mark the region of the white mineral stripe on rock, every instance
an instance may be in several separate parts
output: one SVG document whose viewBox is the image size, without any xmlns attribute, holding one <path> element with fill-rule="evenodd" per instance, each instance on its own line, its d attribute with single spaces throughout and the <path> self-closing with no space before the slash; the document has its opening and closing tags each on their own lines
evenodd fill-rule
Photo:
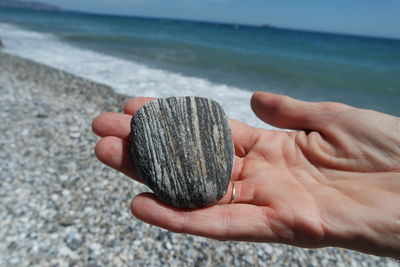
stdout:
<svg viewBox="0 0 400 267">
<path fill-rule="evenodd" d="M 210 130 L 210 131 L 214 131 L 215 128 L 214 127 L 217 127 L 218 123 L 218 118 L 215 118 L 213 110 L 213 106 L 214 106 L 210 99 L 206 99 L 208 100 L 206 101 L 209 107 L 210 113 L 210 114 L 212 121 L 213 128 L 211 129 Z M 217 134 L 216 138 L 217 139 L 213 138 L 212 141 L 214 144 L 214 146 L 210 146 L 211 149 L 213 154 L 216 155 L 220 156 L 219 150 L 215 150 L 215 148 L 217 148 L 216 140 L 218 140 L 218 136 Z M 214 132 L 209 132 L 210 136 L 212 136 L 214 137 Z M 218 165 L 218 161 L 214 163 Z M 218 115 L 219 111 L 219 109 L 217 112 Z"/>
<path fill-rule="evenodd" d="M 201 176 L 203 179 L 206 175 L 206 168 L 204 160 L 204 154 L 203 149 L 201 144 L 200 129 L 198 117 L 198 112 L 195 99 L 196 98 L 192 97 L 191 96 L 190 101 L 192 109 L 193 126 L 197 145 L 197 151 L 200 151 L 201 156 L 199 160 L 200 162 L 200 166 Z"/>
<path fill-rule="evenodd" d="M 158 134 L 159 145 L 158 148 L 162 149 L 163 145 L 165 147 L 169 143 L 173 144 L 172 139 L 170 134 L 163 125 L 164 121 L 162 120 L 157 120 L 153 115 L 153 123 L 151 124 L 155 126 L 153 127 L 152 131 L 159 133 Z M 179 190 L 179 183 L 174 182 L 174 186 L 171 182 L 171 177 L 169 177 L 168 171 L 173 170 L 172 165 L 171 159 L 167 158 L 162 159 L 167 166 L 162 166 L 164 170 L 163 174 L 158 178 L 162 180 L 164 186 L 164 190 L 168 190 L 174 194 Z M 171 116 L 170 114 L 161 114 L 161 106 L 159 101 L 156 101 L 156 105 L 154 108 L 154 113 L 161 115 Z M 164 154 L 160 152 L 162 151 L 157 151 L 154 149 L 154 153 Z M 161 167 L 161 162 L 157 164 Z M 169 109 L 166 109 L 168 113 L 169 113 Z"/>
<path fill-rule="evenodd" d="M 168 159 L 171 163 L 171 167 L 170 171 L 174 171 L 174 177 L 178 177 L 183 175 L 184 172 L 182 168 L 182 163 L 180 158 L 174 158 L 172 157 Z M 180 180 L 175 180 L 175 190 L 170 189 L 174 192 L 175 196 L 177 192 L 186 192 L 187 190 L 186 186 L 182 183 L 184 182 Z M 178 142 L 181 143 L 182 136 L 177 136 L 179 140 L 174 140 L 173 136 L 170 131 L 166 131 L 169 135 L 169 139 L 171 146 L 174 150 L 176 149 L 175 145 L 176 141 L 180 141 Z M 174 116 L 173 111 L 175 110 L 168 108 L 167 107 L 168 118 L 173 118 Z M 180 104 L 178 98 L 177 101 L 177 106 L 176 104 L 175 107 L 178 111 L 180 109 L 179 104 Z M 173 167 L 174 163 L 171 161 L 175 161 L 179 164 L 177 164 L 178 168 Z M 182 114 L 183 112 L 181 111 L 177 114 Z M 172 177 L 168 177 L 169 180 Z M 181 117 L 180 122 L 182 119 Z M 178 126 L 181 127 L 181 125 Z"/>
</svg>

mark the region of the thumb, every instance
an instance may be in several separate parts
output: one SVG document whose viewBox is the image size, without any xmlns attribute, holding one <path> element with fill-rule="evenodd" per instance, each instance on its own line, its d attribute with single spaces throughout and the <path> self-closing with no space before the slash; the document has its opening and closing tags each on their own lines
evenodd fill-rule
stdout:
<svg viewBox="0 0 400 267">
<path fill-rule="evenodd" d="M 294 99 L 287 96 L 263 92 L 257 92 L 253 94 L 251 101 L 251 106 L 255 114 L 263 121 L 277 127 L 282 128 L 301 130 L 316 130 L 321 131 L 328 122 L 332 121 L 332 119 L 345 105 L 337 103 L 325 102 L 319 103 L 307 102 Z"/>
</svg>

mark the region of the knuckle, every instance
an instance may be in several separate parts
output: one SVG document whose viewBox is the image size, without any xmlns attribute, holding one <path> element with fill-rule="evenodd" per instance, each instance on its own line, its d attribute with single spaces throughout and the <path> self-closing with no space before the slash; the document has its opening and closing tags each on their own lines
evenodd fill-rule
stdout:
<svg viewBox="0 0 400 267">
<path fill-rule="evenodd" d="M 129 114 L 131 114 L 134 107 L 135 107 L 136 103 L 136 98 L 131 98 L 127 100 L 124 105 L 124 113 Z"/>
<path fill-rule="evenodd" d="M 288 97 L 290 96 L 283 95 L 279 95 L 279 97 L 278 95 L 276 99 L 277 101 L 277 106 L 283 107 L 291 105 L 292 98 Z"/>
<path fill-rule="evenodd" d="M 184 213 L 183 211 L 181 225 L 178 230 L 177 232 L 180 233 L 188 233 L 189 223 L 189 213 L 185 211 Z"/>
<path fill-rule="evenodd" d="M 342 111 L 351 107 L 345 104 L 334 102 L 322 102 L 318 104 L 320 105 L 319 106 L 322 111 L 322 112 L 333 113 L 341 112 Z"/>
<path fill-rule="evenodd" d="M 287 96 L 283 95 L 278 95 L 280 96 L 276 96 L 274 103 L 268 108 L 270 115 L 273 116 L 281 114 L 284 111 L 291 107 L 291 98 Z"/>
<path fill-rule="evenodd" d="M 221 216 L 222 214 L 221 227 L 221 234 L 222 232 L 221 238 L 224 240 L 230 239 L 229 238 L 231 228 L 232 218 L 231 212 L 228 206 L 224 205 L 225 206 L 222 206 Z"/>
</svg>

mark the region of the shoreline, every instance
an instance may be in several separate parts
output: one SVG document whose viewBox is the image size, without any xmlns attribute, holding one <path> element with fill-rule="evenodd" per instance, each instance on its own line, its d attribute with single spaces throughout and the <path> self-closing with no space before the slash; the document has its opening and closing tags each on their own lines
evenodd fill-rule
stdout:
<svg viewBox="0 0 400 267">
<path fill-rule="evenodd" d="M 104 105 L 104 101 L 100 99 L 100 97 L 110 95 L 113 103 L 106 103 L 111 106 L 117 105 L 121 105 L 121 110 L 123 101 L 128 99 L 129 97 L 116 92 L 109 86 L 83 78 L 41 63 L 4 52 L 2 52 L 0 48 L 0 63 L 2 67 L 2 71 L 10 72 L 15 71 L 23 71 L 29 68 L 28 75 L 19 78 L 28 81 L 34 81 L 38 86 L 46 84 L 45 87 L 53 87 L 57 92 L 61 93 L 65 90 L 64 94 L 72 93 L 79 94 L 86 98 L 87 101 L 97 102 L 103 109 L 108 110 Z M 87 94 L 87 90 L 84 88 L 90 88 L 92 94 Z M 57 79 L 65 81 L 67 83 L 58 83 Z M 113 111 L 121 111 L 114 108 Z"/>
<path fill-rule="evenodd" d="M 392 260 L 336 248 L 325 248 L 316 250 L 302 249 L 284 245 L 237 242 L 223 242 L 197 237 L 172 233 L 143 223 L 131 216 L 129 207 L 132 196 L 149 189 L 100 163 L 96 158 L 93 151 L 97 138 L 91 131 L 91 121 L 99 114 L 106 111 L 119 112 L 128 97 L 114 92 L 111 87 L 96 83 L 30 60 L 4 53 L 0 51 L 0 127 L 2 135 L 0 142 L 0 178 L 2 182 L 0 193 L 2 204 L 0 211 L 0 258 L 0 266 L 57 265 L 63 266 L 102 265 L 124 266 L 128 265 L 141 266 L 197 265 L 202 266 L 261 266 L 274 264 L 308 266 L 332 265 L 341 266 L 355 265 L 382 266 L 397 266 Z"/>
</svg>

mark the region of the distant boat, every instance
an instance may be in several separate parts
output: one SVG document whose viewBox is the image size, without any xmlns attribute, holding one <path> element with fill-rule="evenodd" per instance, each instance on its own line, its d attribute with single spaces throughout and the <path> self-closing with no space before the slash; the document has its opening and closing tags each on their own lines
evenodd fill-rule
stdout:
<svg viewBox="0 0 400 267">
<path fill-rule="evenodd" d="M 264 24 L 260 26 L 263 28 L 276 28 L 271 24 Z"/>
</svg>

